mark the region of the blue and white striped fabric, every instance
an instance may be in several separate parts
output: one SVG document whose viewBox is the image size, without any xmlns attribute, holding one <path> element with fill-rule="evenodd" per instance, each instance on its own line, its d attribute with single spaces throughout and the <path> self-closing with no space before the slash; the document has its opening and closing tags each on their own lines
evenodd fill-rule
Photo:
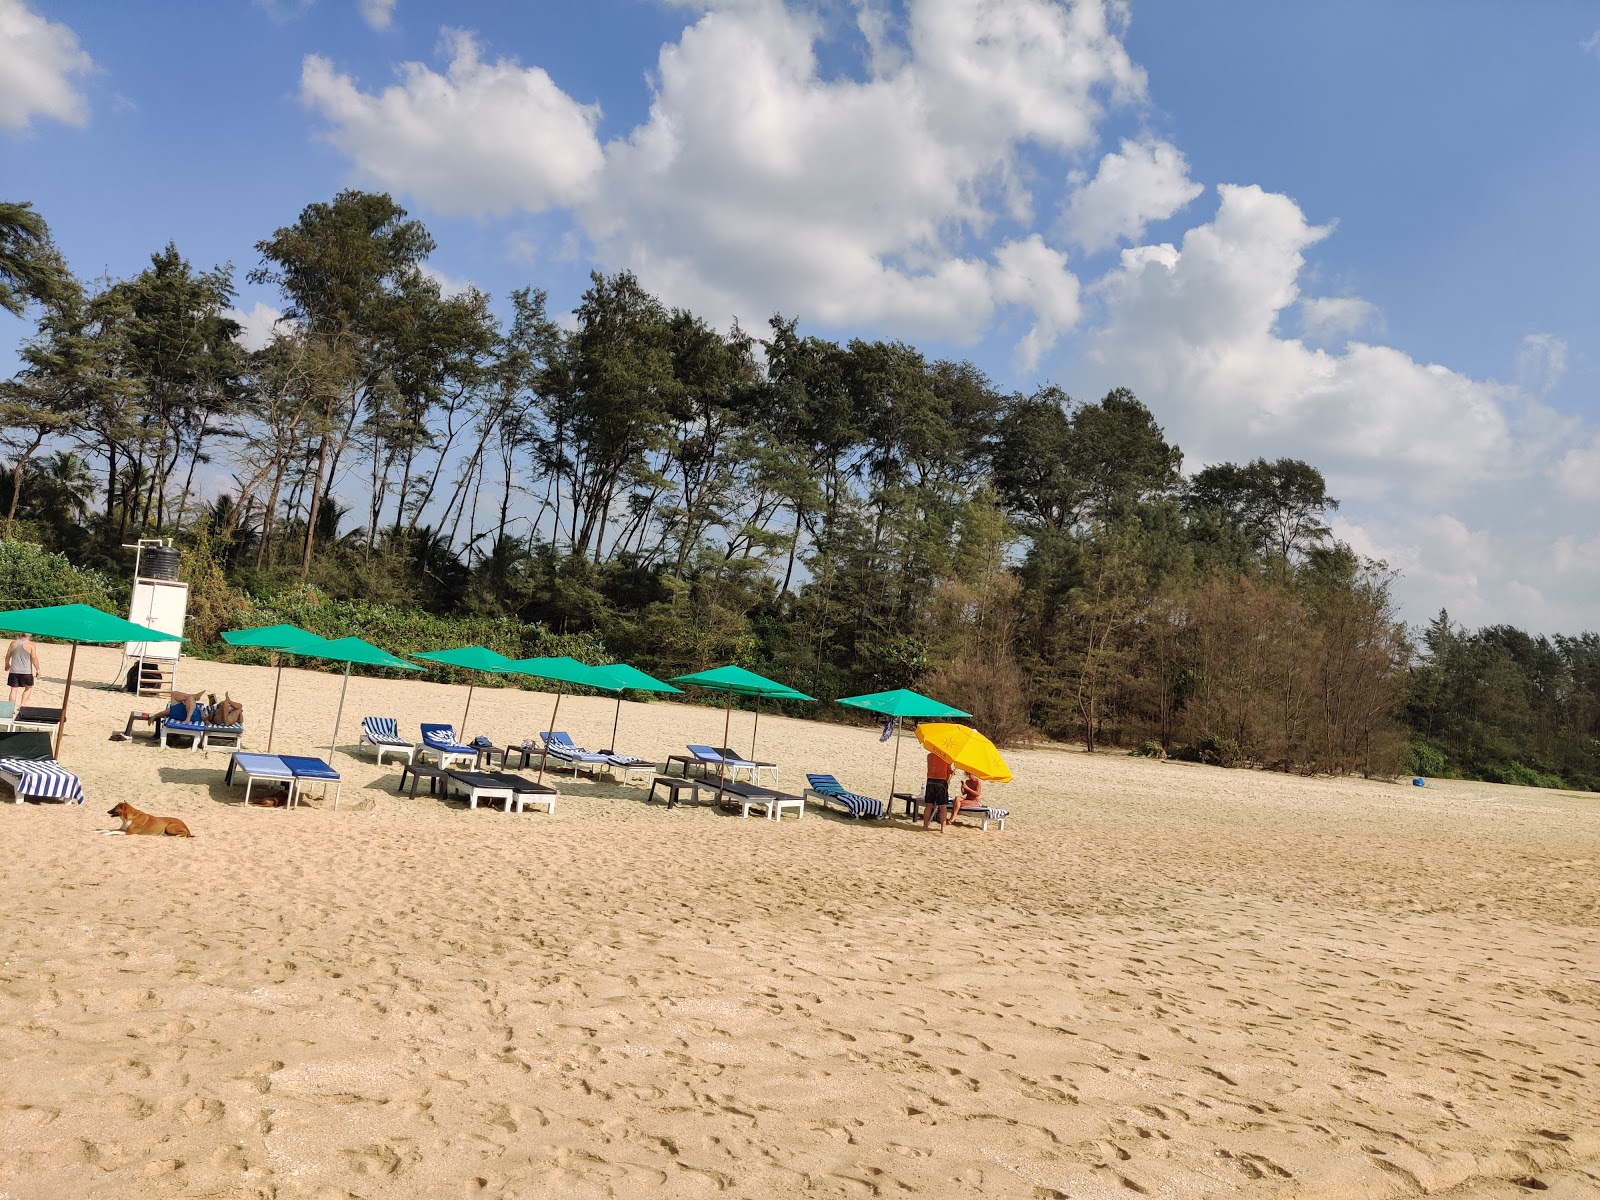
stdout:
<svg viewBox="0 0 1600 1200">
<path fill-rule="evenodd" d="M 569 734 L 557 731 L 553 732 L 541 731 L 540 736 L 549 755 L 565 762 L 576 764 L 611 764 L 611 757 L 606 754 L 593 753 L 578 747 L 572 741 Z"/>
<path fill-rule="evenodd" d="M 53 760 L 0 759 L 0 776 L 12 784 L 19 801 L 25 796 L 52 799 L 60 799 L 79 804 L 85 802 L 80 780 Z"/>
<path fill-rule="evenodd" d="M 879 800 L 848 791 L 834 776 L 821 774 L 808 774 L 807 778 L 812 790 L 840 803 L 847 813 L 854 818 L 880 819 L 886 815 L 885 804 Z"/>
<path fill-rule="evenodd" d="M 362 723 L 365 738 L 370 744 L 403 747 L 409 747 L 413 744 L 400 736 L 396 719 L 388 717 L 364 717 Z"/>
<path fill-rule="evenodd" d="M 458 742 L 452 725 L 423 724 L 421 728 L 424 742 L 431 749 L 476 755 L 475 748 Z"/>
</svg>

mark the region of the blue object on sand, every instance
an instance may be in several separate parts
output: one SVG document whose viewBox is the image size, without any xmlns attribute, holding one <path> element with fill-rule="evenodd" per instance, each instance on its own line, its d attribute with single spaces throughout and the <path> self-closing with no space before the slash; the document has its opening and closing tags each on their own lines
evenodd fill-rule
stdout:
<svg viewBox="0 0 1600 1200">
<path fill-rule="evenodd" d="M 1420 787 L 1426 786 L 1425 780 L 1420 777 L 1414 777 L 1412 781 L 1413 786 Z"/>
</svg>

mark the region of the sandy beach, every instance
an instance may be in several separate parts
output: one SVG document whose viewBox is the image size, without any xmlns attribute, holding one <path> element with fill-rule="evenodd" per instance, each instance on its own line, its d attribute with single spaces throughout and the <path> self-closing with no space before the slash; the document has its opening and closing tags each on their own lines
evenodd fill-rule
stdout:
<svg viewBox="0 0 1600 1200">
<path fill-rule="evenodd" d="M 466 689 L 419 680 L 352 680 L 336 765 L 346 780 L 340 808 L 248 809 L 221 778 L 228 756 L 106 740 L 142 702 L 110 688 L 117 652 L 81 649 L 63 762 L 84 779 L 85 806 L 0 804 L 0 873 L 9 912 L 0 933 L 0 1198 L 697 1196 L 1180 1197 L 1593 1196 L 1600 1193 L 1600 798 L 1448 781 L 1425 787 L 1283 776 L 1042 749 L 1009 754 L 1018 782 L 991 791 L 1013 814 L 1006 832 L 856 823 L 813 809 L 777 824 L 693 806 L 669 812 L 636 787 L 561 778 L 556 813 L 511 814 L 395 795 L 399 766 L 351 756 L 362 714 L 457 723 Z M 889 752 L 873 731 L 766 716 L 757 749 L 796 791 L 815 769 L 875 796 L 888 790 Z M 618 748 L 659 760 L 691 741 L 722 743 L 719 709 L 624 702 Z M 340 686 L 336 675 L 287 670 L 275 749 L 324 754 Z M 273 672 L 185 660 L 179 686 L 230 694 L 247 706 L 247 745 L 263 746 Z M 519 739 L 546 727 L 552 695 L 479 688 L 466 732 Z M 102 836 L 118 800 L 190 823 L 194 840 Z M 558 725 L 589 745 L 609 742 L 613 701 L 566 698 Z M 67 649 L 48 645 L 38 703 L 58 700 Z M 750 715 L 734 714 L 732 744 L 749 747 Z M 900 779 L 916 784 L 921 763 L 909 741 Z"/>
</svg>

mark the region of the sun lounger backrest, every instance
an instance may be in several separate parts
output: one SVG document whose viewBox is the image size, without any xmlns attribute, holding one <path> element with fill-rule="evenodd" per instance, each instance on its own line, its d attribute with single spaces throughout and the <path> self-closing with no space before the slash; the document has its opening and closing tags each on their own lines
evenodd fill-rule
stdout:
<svg viewBox="0 0 1600 1200">
<path fill-rule="evenodd" d="M 814 790 L 827 794 L 837 794 L 842 793 L 846 790 L 835 776 L 824 774 L 808 774 L 807 778 L 810 785 Z"/>
<path fill-rule="evenodd" d="M 454 733 L 453 726 L 436 724 L 422 724 L 421 728 L 424 741 L 431 746 L 453 747 L 460 744 Z"/>
<path fill-rule="evenodd" d="M 540 736 L 548 743 L 568 748 L 576 748 L 568 732 L 562 731 L 541 732 Z"/>
<path fill-rule="evenodd" d="M 365 717 L 361 723 L 370 740 L 402 745 L 410 745 L 399 735 L 397 719 L 390 717 Z"/>
<path fill-rule="evenodd" d="M 722 763 L 723 757 L 708 745 L 695 745 L 691 744 L 686 747 L 694 757 L 703 762 L 714 764 Z"/>
</svg>

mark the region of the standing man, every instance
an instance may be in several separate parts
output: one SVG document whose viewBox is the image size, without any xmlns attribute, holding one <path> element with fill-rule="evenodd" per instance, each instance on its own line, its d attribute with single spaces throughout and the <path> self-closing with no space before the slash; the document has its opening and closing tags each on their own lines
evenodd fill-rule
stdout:
<svg viewBox="0 0 1600 1200">
<path fill-rule="evenodd" d="M 5 655 L 8 674 L 9 699 L 19 708 L 25 705 L 34 686 L 36 677 L 42 670 L 31 635 L 27 633 L 20 633 L 9 644 Z"/>
<path fill-rule="evenodd" d="M 949 819 L 945 811 L 949 805 L 949 783 L 952 772 L 952 765 L 934 752 L 928 754 L 927 777 L 924 794 L 924 829 L 929 828 L 935 808 L 940 808 L 940 823 L 942 832 Z"/>
</svg>

